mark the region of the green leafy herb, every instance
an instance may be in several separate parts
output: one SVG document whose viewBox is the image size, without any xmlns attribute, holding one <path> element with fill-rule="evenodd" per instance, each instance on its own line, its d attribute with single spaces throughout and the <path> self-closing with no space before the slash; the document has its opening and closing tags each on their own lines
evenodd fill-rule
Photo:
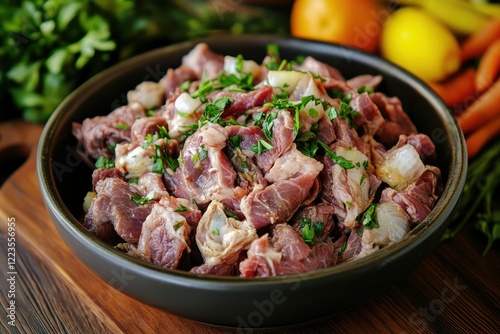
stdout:
<svg viewBox="0 0 500 334">
<path fill-rule="evenodd" d="M 170 139 L 170 135 L 169 137 L 168 132 L 165 127 L 166 126 L 161 126 L 157 125 L 158 129 L 153 135 L 149 133 L 145 136 L 145 140 L 143 144 L 141 145 L 143 149 L 145 149 L 150 145 L 156 141 L 156 140 L 164 138 L 166 139 Z"/>
<path fill-rule="evenodd" d="M 338 114 L 336 108 L 333 106 L 332 106 L 327 109 L 327 114 L 330 121 L 338 117 Z"/>
<path fill-rule="evenodd" d="M 2 59 L 0 63 L 0 101 L 3 106 L 9 105 L 0 112 L 2 118 L 20 116 L 31 122 L 45 122 L 54 110 L 69 93 L 92 76 L 118 62 L 152 48 L 159 47 L 190 39 L 203 37 L 218 31 L 235 34 L 254 33 L 287 33 L 289 29 L 288 18 L 281 9 L 264 6 L 254 7 L 250 12 L 246 6 L 229 6 L 225 3 L 196 0 L 191 1 L 143 2 L 136 0 L 63 0 L 57 1 L 43 0 L 26 0 L 22 1 L 4 0 L 0 6 L 0 52 Z M 151 81 L 159 81 L 164 74 L 163 69 L 156 65 L 145 67 L 145 74 Z M 112 103 L 112 108 L 127 104 L 126 96 L 118 97 Z"/>
<path fill-rule="evenodd" d="M 257 112 L 254 117 L 254 124 L 255 126 L 259 126 L 261 127 L 265 118 L 264 113 L 262 112 Z"/>
<path fill-rule="evenodd" d="M 129 130 L 130 128 L 131 127 L 127 124 L 123 124 L 120 123 L 116 124 L 115 123 L 115 127 L 116 129 L 125 130 Z"/>
<path fill-rule="evenodd" d="M 369 93 L 369 94 L 374 92 L 374 89 L 371 87 L 362 86 L 356 91 L 360 94 L 365 92 L 368 93 Z"/>
<path fill-rule="evenodd" d="M 347 243 L 348 242 L 344 241 L 340 249 L 337 254 L 339 255 L 337 256 L 341 256 L 345 251 L 347 244 Z"/>
<path fill-rule="evenodd" d="M 374 228 L 378 228 L 380 227 L 376 219 L 376 203 L 372 203 L 363 214 L 362 217 L 362 223 L 364 227 L 364 228 L 369 230 Z"/>
<path fill-rule="evenodd" d="M 214 229 L 210 232 L 214 235 L 219 236 L 220 234 L 220 233 L 219 229 Z"/>
<path fill-rule="evenodd" d="M 238 135 L 234 135 L 228 139 L 228 143 L 231 148 L 236 149 L 240 147 L 240 145 L 244 138 L 243 137 Z"/>
<path fill-rule="evenodd" d="M 239 217 L 232 212 L 226 209 L 224 209 L 224 212 L 226 216 L 234 219 L 239 219 Z"/>
<path fill-rule="evenodd" d="M 313 241 L 315 234 L 314 229 L 308 224 L 306 224 L 302 229 L 302 237 L 303 239 L 306 243 L 311 244 Z"/>
<path fill-rule="evenodd" d="M 252 74 L 242 72 L 244 58 L 240 55 L 236 56 L 237 61 L 236 68 L 238 74 L 229 74 L 224 71 L 222 71 L 218 77 L 211 80 L 206 80 L 202 79 L 201 83 L 196 91 L 192 95 L 193 98 L 199 98 L 203 102 L 207 101 L 206 95 L 214 91 L 220 90 L 232 86 L 236 87 L 235 91 L 240 91 L 244 92 L 254 90 L 253 82 L 253 78 Z"/>
<path fill-rule="evenodd" d="M 194 133 L 198 129 L 202 127 L 208 123 L 216 123 L 220 124 L 224 126 L 228 124 L 232 124 L 222 119 L 221 116 L 225 109 L 232 103 L 233 99 L 228 97 L 224 97 L 216 100 L 213 103 L 207 104 L 202 115 L 197 124 L 194 124 L 186 126 L 189 129 L 186 131 L 179 131 L 184 135 L 188 136 Z"/>
<path fill-rule="evenodd" d="M 111 168 L 115 167 L 114 160 L 110 160 L 108 159 L 104 156 L 100 156 L 96 161 L 95 163 L 95 167 L 98 168 Z"/>
<path fill-rule="evenodd" d="M 447 240 L 452 238 L 458 234 L 468 222 L 473 222 L 476 217 L 474 227 L 483 234 L 487 239 L 487 243 L 482 255 L 485 255 L 492 246 L 495 240 L 500 239 L 500 210 L 493 209 L 499 204 L 495 200 L 499 198 L 500 168 L 500 141 L 488 146 L 475 158 L 469 163 L 468 172 L 464 188 L 449 226 L 441 240 Z"/>
<path fill-rule="evenodd" d="M 138 205 L 142 205 L 147 203 L 153 199 L 156 195 L 157 194 L 153 191 L 151 191 L 146 197 L 142 197 L 141 195 L 136 193 L 132 194 L 131 199 L 132 201 Z"/>
<path fill-rule="evenodd" d="M 336 163 L 345 169 L 350 169 L 355 167 L 355 166 L 352 161 L 349 160 L 343 157 L 338 155 L 329 148 L 325 143 L 320 140 L 318 140 L 318 144 L 322 147 L 325 152 L 326 155 Z"/>
<path fill-rule="evenodd" d="M 175 159 L 169 155 L 165 145 L 155 145 L 156 154 L 151 156 L 153 160 L 152 172 L 160 174 L 164 173 L 170 167 L 174 172 L 179 166 L 179 160 Z"/>
<path fill-rule="evenodd" d="M 358 117 L 359 113 L 353 109 L 350 105 L 342 101 L 339 106 L 339 113 L 341 117 L 345 119 L 348 123 L 350 127 L 356 129 L 357 127 L 352 118 L 354 117 Z"/>
<path fill-rule="evenodd" d="M 130 184 L 138 184 L 139 178 L 137 177 L 135 178 L 129 179 L 128 182 Z"/>
<path fill-rule="evenodd" d="M 265 118 L 262 124 L 262 130 L 264 134 L 269 141 L 273 141 L 272 129 L 274 124 L 274 120 L 277 118 L 278 114 L 277 112 L 270 112 L 272 113 L 267 113 Z"/>
<path fill-rule="evenodd" d="M 309 218 L 299 218 L 299 228 L 302 229 L 302 237 L 304 241 L 308 244 L 313 244 L 313 241 L 315 237 L 322 237 L 324 232 L 324 223 L 323 223 L 319 221 L 312 223 L 312 220 Z"/>
<path fill-rule="evenodd" d="M 181 204 L 178 209 L 174 210 L 174 212 L 183 212 L 188 211 L 188 208 L 184 206 Z"/>
<path fill-rule="evenodd" d="M 264 140 L 263 139 L 259 139 L 257 143 L 257 144 L 252 145 L 250 149 L 258 155 L 260 155 L 264 152 L 273 149 L 273 146 Z"/>
<path fill-rule="evenodd" d="M 184 225 L 184 221 L 180 221 L 178 222 L 177 222 L 173 225 L 174 231 L 176 231 Z"/>
<path fill-rule="evenodd" d="M 181 92 L 185 92 L 189 89 L 191 82 L 188 80 L 184 81 L 179 87 L 179 88 Z"/>
<path fill-rule="evenodd" d="M 267 54 L 269 57 L 269 61 L 264 66 L 270 70 L 277 70 L 281 61 L 280 58 L 279 47 L 275 44 L 268 44 L 267 47 Z"/>
</svg>

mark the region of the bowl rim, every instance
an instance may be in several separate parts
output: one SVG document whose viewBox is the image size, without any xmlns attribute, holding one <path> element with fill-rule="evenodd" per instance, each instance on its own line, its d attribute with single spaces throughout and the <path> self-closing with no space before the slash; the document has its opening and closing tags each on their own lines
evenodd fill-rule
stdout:
<svg viewBox="0 0 500 334">
<path fill-rule="evenodd" d="M 226 288 L 245 286 L 249 288 L 256 285 L 273 285 L 298 282 L 304 280 L 313 280 L 365 271 L 379 266 L 415 249 L 421 240 L 438 232 L 446 223 L 447 218 L 451 215 L 464 187 L 467 170 L 467 157 L 464 137 L 455 119 L 441 99 L 420 79 L 398 66 L 378 56 L 345 46 L 279 35 L 228 35 L 222 39 L 218 36 L 196 39 L 155 49 L 130 58 L 108 68 L 92 77 L 67 96 L 56 109 L 44 126 L 37 149 L 36 167 L 39 186 L 46 206 L 56 227 L 63 229 L 83 245 L 120 266 L 125 267 L 138 274 L 155 280 L 190 286 L 194 281 L 199 286 Z M 55 140 L 54 135 L 69 116 L 67 112 L 75 98 L 81 99 L 91 95 L 96 88 L 112 81 L 116 74 L 138 62 L 149 61 L 181 49 L 190 49 L 198 43 L 203 42 L 209 45 L 226 44 L 237 41 L 238 43 L 251 42 L 266 44 L 273 43 L 304 48 L 311 47 L 334 51 L 334 57 L 340 54 L 352 56 L 375 68 L 379 68 L 396 73 L 399 80 L 403 80 L 407 83 L 432 105 L 444 122 L 452 149 L 450 167 L 447 180 L 443 187 L 443 193 L 427 218 L 405 236 L 402 240 L 381 249 L 366 257 L 331 267 L 304 273 L 272 277 L 250 278 L 196 274 L 180 270 L 163 268 L 130 256 L 113 248 L 87 231 L 71 213 L 64 203 L 55 185 L 56 181 L 51 168 L 51 145 Z"/>
</svg>

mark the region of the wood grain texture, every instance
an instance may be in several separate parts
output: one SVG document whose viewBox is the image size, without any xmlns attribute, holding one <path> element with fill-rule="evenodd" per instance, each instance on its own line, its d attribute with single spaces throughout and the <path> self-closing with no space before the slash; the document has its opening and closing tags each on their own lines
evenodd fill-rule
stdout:
<svg viewBox="0 0 500 334">
<path fill-rule="evenodd" d="M 43 203 L 36 179 L 34 153 L 32 149 L 26 162 L 5 182 L 0 190 L 0 231 L 7 232 L 7 219 L 14 217 L 16 221 L 17 267 L 17 323 L 21 333 L 196 333 L 235 333 L 234 329 L 214 327 L 178 317 L 145 305 L 126 296 L 99 278 L 78 260 L 60 238 L 50 219 Z M 480 255 L 484 242 L 481 235 L 469 227 L 451 241 L 438 244 L 428 258 L 413 272 L 400 282 L 383 293 L 354 309 L 321 321 L 297 327 L 277 330 L 272 333 L 374 333 L 500 333 L 498 322 L 500 315 L 500 261 L 497 245 L 484 258 Z M 2 279 L 0 300 L 5 314 L 7 280 Z M 0 152 L 6 128 L 12 130 L 12 126 L 0 125 Z M 7 323 L 7 319 L 4 315 L 1 320 L 0 332 L 12 329 Z M 318 295 L 318 304 L 342 303 L 341 300 L 325 301 Z M 2 277 L 7 271 L 3 256 L 1 266 Z M 4 236 L 0 243 L 4 255 L 5 243 Z M 32 142 L 26 146 L 35 147 L 36 143 Z M 37 136 L 31 139 L 36 142 Z"/>
</svg>

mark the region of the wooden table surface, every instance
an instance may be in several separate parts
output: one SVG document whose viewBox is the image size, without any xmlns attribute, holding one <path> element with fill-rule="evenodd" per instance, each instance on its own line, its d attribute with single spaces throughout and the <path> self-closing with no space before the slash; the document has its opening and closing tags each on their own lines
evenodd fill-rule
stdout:
<svg viewBox="0 0 500 334">
<path fill-rule="evenodd" d="M 0 303 L 2 307 L 0 333 L 235 333 L 235 329 L 223 328 L 202 324 L 163 312 L 129 298 L 103 281 L 80 262 L 59 237 L 46 211 L 37 183 L 35 165 L 36 143 L 42 128 L 21 122 L 0 123 L 0 168 L 5 171 L 13 157 L 27 156 L 27 161 L 5 181 L 0 189 L 0 269 L 2 276 L 0 283 Z M 439 243 L 419 267 L 398 283 L 376 297 L 357 307 L 323 321 L 297 327 L 265 331 L 278 333 L 500 333 L 500 260 L 496 244 L 485 257 L 481 255 L 485 242 L 483 236 L 474 230 L 470 225 L 451 241 Z M 15 228 L 15 262 L 13 267 L 9 267 L 12 261 L 12 236 L 7 235 L 9 221 Z M 15 301 L 15 311 L 9 306 Z"/>
</svg>

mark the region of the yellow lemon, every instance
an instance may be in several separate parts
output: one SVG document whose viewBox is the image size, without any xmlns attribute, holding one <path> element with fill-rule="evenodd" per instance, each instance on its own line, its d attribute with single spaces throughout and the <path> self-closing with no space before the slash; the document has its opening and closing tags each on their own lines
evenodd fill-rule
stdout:
<svg viewBox="0 0 500 334">
<path fill-rule="evenodd" d="M 395 63 L 411 72 L 422 79 L 429 81 L 438 81 L 445 78 L 459 69 L 460 65 L 460 49 L 459 44 L 456 38 L 447 27 L 442 24 L 429 14 L 419 9 L 410 7 L 405 7 L 398 10 L 387 20 L 382 32 L 381 41 L 381 52 L 383 57 Z"/>
</svg>

